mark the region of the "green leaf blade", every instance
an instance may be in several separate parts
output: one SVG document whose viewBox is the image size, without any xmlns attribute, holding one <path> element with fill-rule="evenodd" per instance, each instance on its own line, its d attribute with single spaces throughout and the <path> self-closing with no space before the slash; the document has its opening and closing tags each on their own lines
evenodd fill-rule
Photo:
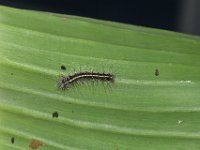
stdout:
<svg viewBox="0 0 200 150">
<path fill-rule="evenodd" d="M 40 149 L 100 149 L 146 149 L 150 150 L 163 149 L 199 149 L 200 132 L 199 134 L 200 90 L 199 78 L 200 70 L 200 38 L 166 31 L 145 28 L 122 24 L 95 20 L 86 18 L 13 9 L 1 6 L 0 11 L 0 127 L 0 149 L 28 149 L 32 139 L 37 139 L 45 144 Z M 77 86 L 65 91 L 60 90 L 57 86 L 59 75 L 73 73 L 77 71 L 91 71 L 113 73 L 116 77 L 116 82 L 110 86 L 97 83 Z M 52 118 L 52 113 L 56 111 L 60 114 L 58 118 Z M 67 71 L 60 71 L 61 64 L 66 65 Z M 11 136 L 16 138 L 15 145 L 10 142 Z M 155 69 L 159 69 L 159 76 L 155 76 Z"/>
</svg>

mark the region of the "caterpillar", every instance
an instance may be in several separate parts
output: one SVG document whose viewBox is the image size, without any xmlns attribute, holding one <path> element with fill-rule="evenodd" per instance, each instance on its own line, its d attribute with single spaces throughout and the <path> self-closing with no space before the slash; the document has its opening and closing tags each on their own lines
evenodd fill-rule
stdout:
<svg viewBox="0 0 200 150">
<path fill-rule="evenodd" d="M 107 73 L 90 72 L 82 72 L 78 73 L 73 74 L 75 75 L 61 76 L 61 77 L 59 81 L 58 86 L 62 89 L 67 89 L 74 85 L 75 84 L 79 82 L 85 81 L 88 80 L 94 81 L 109 82 L 114 82 L 114 80 L 115 76 L 113 74 Z"/>
</svg>

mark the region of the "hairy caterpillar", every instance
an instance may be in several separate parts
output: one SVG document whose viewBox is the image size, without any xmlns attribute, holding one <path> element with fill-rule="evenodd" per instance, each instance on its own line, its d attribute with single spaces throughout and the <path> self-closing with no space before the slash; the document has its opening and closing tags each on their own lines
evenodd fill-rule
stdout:
<svg viewBox="0 0 200 150">
<path fill-rule="evenodd" d="M 88 80 L 96 81 L 107 82 L 114 82 L 114 75 L 109 73 L 88 72 L 79 72 L 81 73 L 76 73 L 73 75 L 65 76 L 61 76 L 60 80 L 59 81 L 58 86 L 62 89 L 67 89 L 71 87 L 73 85 L 79 82 L 85 81 Z"/>
</svg>

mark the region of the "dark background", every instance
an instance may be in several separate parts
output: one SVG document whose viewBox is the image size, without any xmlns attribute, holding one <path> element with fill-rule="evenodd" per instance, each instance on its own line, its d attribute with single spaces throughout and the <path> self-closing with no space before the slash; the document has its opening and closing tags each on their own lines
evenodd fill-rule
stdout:
<svg viewBox="0 0 200 150">
<path fill-rule="evenodd" d="M 0 0 L 0 5 L 12 6 L 12 7 L 28 9 L 44 11 L 75 15 L 105 20 L 115 21 L 120 22 L 137 25 L 156 28 L 164 29 L 192 34 L 200 35 L 200 0 Z"/>
</svg>

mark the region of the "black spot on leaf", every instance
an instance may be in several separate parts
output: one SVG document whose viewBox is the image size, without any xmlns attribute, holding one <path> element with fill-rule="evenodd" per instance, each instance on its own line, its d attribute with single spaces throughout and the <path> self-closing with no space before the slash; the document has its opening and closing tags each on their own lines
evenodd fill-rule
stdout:
<svg viewBox="0 0 200 150">
<path fill-rule="evenodd" d="M 14 144 L 15 140 L 13 136 L 11 139 L 11 143 Z"/>
<path fill-rule="evenodd" d="M 59 115 L 58 112 L 54 112 L 52 115 L 53 118 L 58 118 Z"/>
<path fill-rule="evenodd" d="M 160 74 L 158 69 L 155 69 L 155 76 L 159 76 L 159 74 Z"/>
<path fill-rule="evenodd" d="M 61 65 L 61 70 L 66 70 L 66 67 L 63 65 Z"/>
</svg>

